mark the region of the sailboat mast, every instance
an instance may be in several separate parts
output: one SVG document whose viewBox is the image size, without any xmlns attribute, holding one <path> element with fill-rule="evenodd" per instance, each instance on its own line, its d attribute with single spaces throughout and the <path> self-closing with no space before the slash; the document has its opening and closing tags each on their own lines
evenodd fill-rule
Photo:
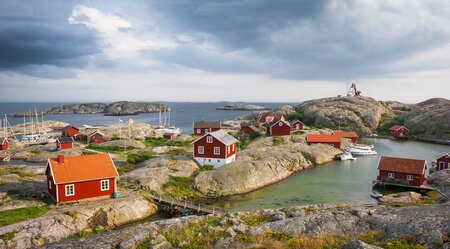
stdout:
<svg viewBox="0 0 450 249">
<path fill-rule="evenodd" d="M 38 115 L 37 112 L 36 105 L 35 108 L 35 114 L 37 133 L 40 134 L 41 132 L 39 121 Z"/>
<path fill-rule="evenodd" d="M 169 129 L 171 125 L 171 117 L 170 116 L 171 110 L 169 106 L 168 111 L 168 125 Z"/>
<path fill-rule="evenodd" d="M 15 140 L 17 140 L 17 138 L 13 129 L 12 129 L 10 124 L 7 118 L 7 116 L 5 113 L 5 123 L 4 127 L 5 129 L 5 133 L 7 132 L 7 128 L 9 127 L 12 135 Z M 9 137 L 7 136 L 5 135 L 5 137 Z"/>
<path fill-rule="evenodd" d="M 162 119 L 161 114 L 161 108 L 160 106 L 159 113 L 159 126 L 163 125 L 160 123 L 162 122 L 161 117 Z"/>
<path fill-rule="evenodd" d="M 34 128 L 33 117 L 31 113 L 31 109 L 29 112 L 30 116 L 31 128 L 31 134 L 33 137 L 34 133 Z"/>
</svg>

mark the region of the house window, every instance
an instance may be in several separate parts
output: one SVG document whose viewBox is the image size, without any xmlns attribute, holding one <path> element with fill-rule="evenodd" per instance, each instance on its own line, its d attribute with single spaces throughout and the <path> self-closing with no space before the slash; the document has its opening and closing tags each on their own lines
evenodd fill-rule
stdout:
<svg viewBox="0 0 450 249">
<path fill-rule="evenodd" d="M 394 173 L 389 172 L 388 174 L 388 178 L 394 178 L 395 177 Z"/>
<path fill-rule="evenodd" d="M 204 146 L 199 146 L 198 149 L 198 154 L 204 154 Z"/>
<path fill-rule="evenodd" d="M 214 147 L 214 155 L 220 155 L 220 147 Z"/>
<path fill-rule="evenodd" d="M 213 141 L 213 137 L 211 136 L 207 136 L 207 143 L 212 143 Z"/>
<path fill-rule="evenodd" d="M 231 148 L 231 146 L 227 146 L 228 152 L 228 154 L 230 154 Z"/>
<path fill-rule="evenodd" d="M 75 194 L 74 188 L 74 184 L 69 184 L 71 185 L 66 185 L 65 188 L 65 195 L 68 196 L 74 196 Z"/>
<path fill-rule="evenodd" d="M 208 129 L 205 129 L 205 133 L 208 133 L 209 132 Z"/>
<path fill-rule="evenodd" d="M 279 126 L 282 126 L 283 125 L 282 122 L 279 122 Z"/>
<path fill-rule="evenodd" d="M 407 175 L 407 179 L 408 181 L 412 181 L 414 179 L 413 175 Z"/>
<path fill-rule="evenodd" d="M 196 129 L 196 131 L 199 135 L 201 133 L 201 129 Z"/>
<path fill-rule="evenodd" d="M 101 180 L 101 191 L 104 191 L 109 190 L 109 180 Z"/>
<path fill-rule="evenodd" d="M 52 189 L 52 185 L 51 180 L 48 180 L 48 183 L 49 189 Z"/>
<path fill-rule="evenodd" d="M 445 163 L 443 162 L 439 162 L 439 169 L 437 170 L 443 170 L 444 168 Z"/>
</svg>

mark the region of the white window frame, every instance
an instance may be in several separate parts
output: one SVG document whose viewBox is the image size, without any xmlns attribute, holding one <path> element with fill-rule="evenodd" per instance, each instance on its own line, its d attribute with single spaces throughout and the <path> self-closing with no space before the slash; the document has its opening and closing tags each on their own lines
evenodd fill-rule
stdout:
<svg viewBox="0 0 450 249">
<path fill-rule="evenodd" d="M 196 133 L 200 134 L 201 133 L 201 129 L 197 128 L 196 131 Z"/>
<path fill-rule="evenodd" d="M 204 146 L 199 146 L 198 149 L 198 154 L 204 154 Z"/>
<path fill-rule="evenodd" d="M 68 184 L 70 185 L 65 185 L 65 196 L 74 196 L 75 194 L 75 185 L 73 184 Z M 67 193 L 70 191 L 68 191 L 71 186 L 72 190 L 72 193 L 71 194 Z"/>
<path fill-rule="evenodd" d="M 214 147 L 214 155 L 220 155 L 220 147 Z"/>
<path fill-rule="evenodd" d="M 395 178 L 395 174 L 392 172 L 388 172 L 388 178 Z"/>
<path fill-rule="evenodd" d="M 278 123 L 280 127 L 283 125 L 282 122 L 280 122 Z"/>
<path fill-rule="evenodd" d="M 407 175 L 407 180 L 409 181 L 413 181 L 414 180 L 414 176 L 412 175 Z"/>
<path fill-rule="evenodd" d="M 206 138 L 206 142 L 209 143 L 213 143 L 213 137 L 211 136 L 207 136 Z"/>
<path fill-rule="evenodd" d="M 231 146 L 227 146 L 228 154 L 232 153 L 231 152 Z"/>
<path fill-rule="evenodd" d="M 101 180 L 100 183 L 100 187 L 101 191 L 106 191 L 110 190 L 109 184 L 109 180 Z M 106 183 L 107 188 L 105 188 L 103 187 L 103 183 Z"/>
</svg>

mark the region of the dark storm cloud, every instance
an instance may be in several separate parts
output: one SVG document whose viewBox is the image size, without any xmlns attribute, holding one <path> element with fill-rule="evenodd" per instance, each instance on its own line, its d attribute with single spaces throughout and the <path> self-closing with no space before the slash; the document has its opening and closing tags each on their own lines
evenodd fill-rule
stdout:
<svg viewBox="0 0 450 249">
<path fill-rule="evenodd" d="M 66 71 L 72 68 L 79 68 L 84 66 L 88 63 L 87 56 L 100 52 L 95 34 L 82 25 L 68 25 L 67 18 L 71 15 L 72 4 L 68 2 L 24 1 L 10 1 L 12 2 L 2 1 L 0 15 L 0 69 L 14 71 L 42 77 L 54 78 L 69 77 L 74 75 Z M 47 66 L 41 73 L 37 66 Z M 60 73 L 54 67 L 65 68 Z"/>
</svg>

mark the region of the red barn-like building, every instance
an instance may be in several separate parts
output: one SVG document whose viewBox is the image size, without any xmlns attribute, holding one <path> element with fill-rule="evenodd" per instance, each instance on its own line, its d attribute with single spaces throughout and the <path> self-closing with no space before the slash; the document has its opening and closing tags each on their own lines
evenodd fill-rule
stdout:
<svg viewBox="0 0 450 249">
<path fill-rule="evenodd" d="M 290 135 L 291 130 L 291 126 L 289 122 L 288 122 L 283 119 L 277 119 L 267 124 L 266 125 L 266 135 L 269 136 L 281 136 Z"/>
<path fill-rule="evenodd" d="M 116 180 L 118 173 L 110 155 L 106 154 L 98 154 L 68 157 L 60 155 L 56 158 L 48 158 L 46 171 L 47 181 L 47 190 L 49 194 L 57 203 L 77 201 L 83 199 L 104 196 L 109 196 L 116 192 Z"/>
<path fill-rule="evenodd" d="M 56 139 L 56 146 L 58 151 L 66 149 L 72 149 L 73 147 L 73 143 L 74 141 L 72 137 L 60 137 Z"/>
<path fill-rule="evenodd" d="M 69 125 L 65 126 L 62 130 L 62 136 L 68 137 L 72 137 L 78 134 L 79 134 L 80 130 L 74 126 L 72 125 Z"/>
<path fill-rule="evenodd" d="M 439 170 L 450 169 L 450 152 L 436 159 L 436 168 L 439 172 Z"/>
<path fill-rule="evenodd" d="M 407 186 L 415 186 L 419 187 L 423 185 L 427 176 L 428 178 L 429 170 L 427 166 L 427 162 L 424 160 L 390 157 L 382 156 L 379 161 L 378 166 L 379 174 L 377 178 L 378 181 L 393 184 Z"/>
<path fill-rule="evenodd" d="M 258 132 L 259 134 L 259 129 L 253 125 L 247 124 L 241 124 L 241 132 L 247 134 L 251 134 L 255 132 Z"/>
<path fill-rule="evenodd" d="M 389 132 L 391 136 L 397 139 L 407 139 L 409 136 L 409 128 L 408 130 L 405 126 L 399 125 L 393 125 L 390 129 L 389 127 Z"/>
<path fill-rule="evenodd" d="M 95 131 L 93 132 L 87 136 L 87 141 L 90 143 L 102 143 L 106 141 L 106 140 L 105 136 L 101 133 L 97 131 Z"/>
<path fill-rule="evenodd" d="M 217 131 L 221 129 L 221 122 L 210 122 L 200 121 L 198 122 L 194 122 L 193 125 L 193 134 L 198 136 L 202 136 L 206 134 L 207 133 Z"/>
<path fill-rule="evenodd" d="M 301 121 L 297 120 L 295 120 L 291 122 L 291 129 L 294 130 L 302 130 L 304 129 L 304 125 Z"/>
<path fill-rule="evenodd" d="M 4 150 L 8 149 L 9 143 L 8 139 L 3 137 L 0 137 L 0 150 Z"/>
<path fill-rule="evenodd" d="M 223 166 L 236 160 L 236 153 L 238 140 L 223 130 L 219 130 L 206 134 L 193 142 L 194 150 L 193 154 L 194 158 L 201 166 L 206 165 L 212 165 L 216 168 Z"/>
<path fill-rule="evenodd" d="M 335 148 L 339 149 L 341 148 L 342 138 L 341 136 L 332 134 L 308 134 L 306 137 L 306 142 L 309 144 L 314 144 L 318 143 L 323 144 L 327 144 L 332 146 Z"/>
<path fill-rule="evenodd" d="M 349 132 L 338 130 L 334 131 L 333 130 L 333 134 L 340 136 L 343 138 L 351 139 L 352 143 L 357 143 L 358 136 L 356 132 Z"/>
</svg>

